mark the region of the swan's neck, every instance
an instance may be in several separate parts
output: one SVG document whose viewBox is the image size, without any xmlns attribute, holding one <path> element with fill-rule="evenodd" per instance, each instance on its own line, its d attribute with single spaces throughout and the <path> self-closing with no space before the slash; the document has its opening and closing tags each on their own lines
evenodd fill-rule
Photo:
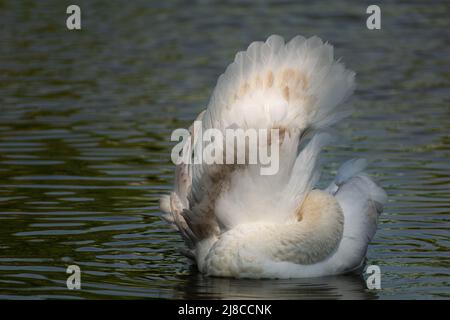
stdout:
<svg viewBox="0 0 450 320">
<path fill-rule="evenodd" d="M 225 276 L 241 276 L 247 272 L 258 272 L 263 260 L 292 262 L 298 264 L 313 264 L 324 259 L 336 250 L 342 237 L 344 220 L 342 210 L 334 197 L 322 191 L 313 190 L 306 198 L 291 222 L 280 224 L 262 222 L 242 224 L 222 234 L 214 244 L 208 243 L 210 249 L 206 250 L 204 246 L 200 251 L 205 258 L 198 261 L 200 270 L 212 275 Z"/>
</svg>

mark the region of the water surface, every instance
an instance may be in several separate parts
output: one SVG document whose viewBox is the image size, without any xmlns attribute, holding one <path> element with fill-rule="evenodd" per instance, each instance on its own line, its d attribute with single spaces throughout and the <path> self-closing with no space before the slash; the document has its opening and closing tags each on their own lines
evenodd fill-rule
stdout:
<svg viewBox="0 0 450 320">
<path fill-rule="evenodd" d="M 449 230 L 450 226 L 449 201 L 450 173 L 449 156 L 449 6 L 444 0 L 409 4 L 399 1 L 382 3 L 382 30 L 369 32 L 365 26 L 367 4 L 357 1 L 332 5 L 324 2 L 288 1 L 231 3 L 204 1 L 189 4 L 175 1 L 77 1 L 82 9 L 82 30 L 69 32 L 65 27 L 65 1 L 0 1 L 0 298 L 286 298 L 378 299 L 449 298 Z M 368 251 L 368 264 L 378 264 L 382 272 L 382 290 L 367 290 L 363 276 L 348 276 L 293 280 L 240 280 L 207 278 L 198 274 L 178 252 L 182 240 L 159 219 L 158 197 L 169 191 L 173 182 L 173 166 L 170 161 L 170 134 L 175 128 L 186 127 L 205 106 L 217 78 L 237 52 L 255 40 L 263 40 L 274 32 L 290 38 L 297 34 L 317 35 L 337 46 L 335 52 L 357 75 L 358 88 L 352 101 L 355 113 L 336 128 L 341 138 L 324 152 L 323 184 L 328 183 L 341 162 L 354 157 L 367 157 L 370 161 L 370 172 L 388 192 L 389 201 L 381 218 L 378 232 Z M 65 269 L 72 264 L 80 265 L 82 272 L 82 290 L 67 291 Z"/>
</svg>

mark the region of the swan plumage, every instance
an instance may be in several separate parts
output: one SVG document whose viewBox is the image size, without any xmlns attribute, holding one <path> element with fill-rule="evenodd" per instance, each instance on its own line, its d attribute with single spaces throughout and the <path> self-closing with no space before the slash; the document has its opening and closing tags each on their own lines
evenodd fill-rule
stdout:
<svg viewBox="0 0 450 320">
<path fill-rule="evenodd" d="M 238 52 L 234 61 L 219 78 L 206 109 L 197 118 L 205 129 L 213 128 L 223 131 L 231 127 L 261 129 L 277 128 L 282 132 L 279 153 L 279 171 L 273 175 L 260 175 L 261 164 L 240 165 L 181 163 L 176 166 L 174 191 L 161 197 L 160 205 L 165 214 L 161 217 L 180 233 L 187 247 L 183 252 L 197 264 L 199 270 L 207 275 L 254 278 L 275 278 L 308 277 L 347 273 L 360 267 L 364 260 L 368 245 L 375 233 L 379 216 L 386 201 L 386 193 L 364 171 L 367 163 L 361 159 L 351 159 L 342 165 L 332 183 L 324 190 L 314 189 L 319 177 L 318 159 L 320 150 L 330 141 L 326 129 L 350 113 L 343 103 L 354 91 L 354 73 L 334 59 L 333 47 L 316 37 L 306 38 L 298 35 L 286 44 L 282 37 L 273 34 L 264 42 L 253 42 L 245 52 Z M 190 132 L 193 138 L 186 143 L 183 152 L 192 158 L 202 142 L 195 138 L 200 130 L 191 125 Z"/>
</svg>

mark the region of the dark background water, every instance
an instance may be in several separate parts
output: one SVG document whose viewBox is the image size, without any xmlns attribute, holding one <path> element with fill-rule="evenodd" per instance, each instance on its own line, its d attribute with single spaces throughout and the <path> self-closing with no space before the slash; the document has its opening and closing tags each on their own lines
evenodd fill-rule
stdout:
<svg viewBox="0 0 450 320">
<path fill-rule="evenodd" d="M 445 1 L 378 1 L 382 11 L 382 30 L 370 31 L 365 25 L 367 3 L 363 1 L 344 2 L 302 1 L 189 1 L 0 1 L 0 298 L 366 298 L 449 298 L 449 230 L 450 226 L 449 103 L 449 3 Z M 291 280 L 240 280 L 207 278 L 198 274 L 177 251 L 181 244 L 180 238 L 159 220 L 158 197 L 171 189 L 173 166 L 170 161 L 170 134 L 175 128 L 186 127 L 206 104 L 217 78 L 238 52 L 255 40 L 263 40 L 275 32 L 289 39 L 297 34 L 319 36 L 335 45 L 335 52 L 357 75 L 358 88 L 353 99 L 355 113 L 337 127 L 342 139 L 326 150 L 323 180 L 325 185 L 345 159 L 362 156 L 370 160 L 370 171 L 389 193 L 389 201 L 381 218 L 379 230 L 368 251 L 368 263 L 380 265 L 382 274 L 382 290 L 367 290 L 363 277 L 352 276 Z M 80 5 L 82 12 L 82 31 L 66 30 L 66 7 L 73 3 Z M 82 290 L 71 291 L 66 288 L 66 267 L 72 264 L 80 265 L 82 272 Z"/>
</svg>

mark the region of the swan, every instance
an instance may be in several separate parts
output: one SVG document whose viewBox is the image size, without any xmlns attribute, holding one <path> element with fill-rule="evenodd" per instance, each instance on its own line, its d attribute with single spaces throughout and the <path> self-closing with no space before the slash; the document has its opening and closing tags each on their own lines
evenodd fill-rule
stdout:
<svg viewBox="0 0 450 320">
<path fill-rule="evenodd" d="M 281 36 L 272 35 L 264 42 L 252 42 L 246 51 L 237 53 L 234 61 L 219 78 L 206 109 L 201 112 L 195 121 L 201 121 L 201 129 L 215 128 L 223 132 L 227 128 L 258 129 L 278 128 L 280 133 L 279 148 L 279 171 L 272 175 L 262 175 L 260 171 L 261 164 L 212 164 L 183 162 L 176 165 L 174 190 L 160 198 L 161 217 L 180 233 L 186 245 L 182 252 L 194 262 L 200 272 L 210 276 L 242 278 L 300 278 L 342 274 L 357 270 L 363 266 L 368 245 L 376 231 L 378 218 L 387 200 L 387 194 L 364 171 L 367 162 L 363 159 L 351 159 L 343 164 L 328 187 L 322 190 L 315 188 L 320 172 L 318 164 L 320 150 L 330 141 L 329 127 L 351 113 L 344 103 L 353 92 L 355 74 L 334 58 L 333 47 L 316 36 L 309 38 L 298 36 L 286 43 Z M 193 138 L 185 142 L 180 157 L 184 155 L 191 159 L 201 142 L 195 139 L 198 130 L 191 126 L 189 130 Z"/>
</svg>

